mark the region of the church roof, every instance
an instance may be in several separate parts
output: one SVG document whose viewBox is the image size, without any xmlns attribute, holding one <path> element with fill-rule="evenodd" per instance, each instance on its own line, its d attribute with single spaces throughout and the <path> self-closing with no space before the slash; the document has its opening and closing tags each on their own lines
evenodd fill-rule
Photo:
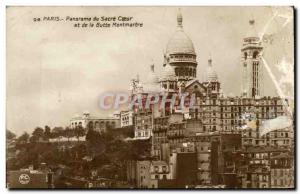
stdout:
<svg viewBox="0 0 300 194">
<path fill-rule="evenodd" d="M 193 79 L 187 82 L 185 86 L 186 87 L 188 87 L 195 82 L 199 82 L 200 83 L 198 79 L 194 78 L 196 79 Z"/>
</svg>

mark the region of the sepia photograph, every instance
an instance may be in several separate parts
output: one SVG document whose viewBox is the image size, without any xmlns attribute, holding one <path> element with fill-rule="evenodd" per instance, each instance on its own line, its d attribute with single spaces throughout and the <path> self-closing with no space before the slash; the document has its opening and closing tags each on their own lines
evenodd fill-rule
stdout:
<svg viewBox="0 0 300 194">
<path fill-rule="evenodd" d="M 296 189 L 295 118 L 295 30 L 294 22 L 295 8 L 291 6 L 6 6 L 6 171 L 6 189 L 85 189 L 184 190 L 224 190 L 228 189 L 245 190 Z"/>
</svg>

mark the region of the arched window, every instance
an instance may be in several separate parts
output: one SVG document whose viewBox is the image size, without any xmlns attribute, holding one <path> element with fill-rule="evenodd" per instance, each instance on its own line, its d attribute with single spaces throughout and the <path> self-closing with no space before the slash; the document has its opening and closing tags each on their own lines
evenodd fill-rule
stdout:
<svg viewBox="0 0 300 194">
<path fill-rule="evenodd" d="M 96 130 L 100 129 L 100 125 L 98 121 L 96 121 L 95 124 L 95 129 L 98 129 Z"/>
<path fill-rule="evenodd" d="M 175 72 L 176 76 L 179 76 L 179 73 L 178 68 L 175 68 Z"/>
<path fill-rule="evenodd" d="M 244 52 L 244 59 L 247 59 L 247 52 Z"/>
<path fill-rule="evenodd" d="M 93 122 L 91 120 L 88 125 L 88 127 L 89 129 L 93 130 Z"/>
<path fill-rule="evenodd" d="M 165 83 L 163 83 L 163 88 L 166 89 L 167 89 L 167 84 Z"/>
<path fill-rule="evenodd" d="M 116 123 L 113 121 L 111 124 L 112 128 L 115 128 L 116 127 Z"/>
<path fill-rule="evenodd" d="M 253 59 L 256 59 L 258 55 L 258 51 L 254 51 L 253 55 Z"/>
</svg>

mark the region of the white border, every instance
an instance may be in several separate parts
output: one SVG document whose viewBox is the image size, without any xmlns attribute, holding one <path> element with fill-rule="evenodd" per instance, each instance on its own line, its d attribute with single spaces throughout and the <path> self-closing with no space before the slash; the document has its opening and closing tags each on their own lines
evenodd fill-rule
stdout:
<svg viewBox="0 0 300 194">
<path fill-rule="evenodd" d="M 250 1 L 232 0 L 228 1 L 220 0 L 207 0 L 203 1 L 191 0 L 179 0 L 165 1 L 159 0 L 143 1 L 143 2 L 136 0 L 97 0 L 99 1 L 91 0 L 43 0 L 45 1 L 37 0 L 2 0 L 0 3 L 0 51 L 0 81 L 1 79 L 0 88 L 0 105 L 1 109 L 0 114 L 0 137 L 2 137 L 1 146 L 1 161 L 0 165 L 2 170 L 0 177 L 1 193 L 6 193 L 10 192 L 6 188 L 6 170 L 5 168 L 6 164 L 5 147 L 5 133 L 6 129 L 5 124 L 6 95 L 6 79 L 5 75 L 6 69 L 5 54 L 6 40 L 5 36 L 6 28 L 6 17 L 5 19 L 7 5 L 17 5 L 28 6 L 45 5 L 43 6 L 52 5 L 62 5 L 67 6 L 86 5 L 90 6 L 95 5 L 118 6 L 122 5 L 131 6 L 129 5 L 150 6 L 165 6 L 163 5 L 170 6 L 181 5 L 190 6 L 194 5 L 209 6 L 235 6 L 239 5 L 248 6 L 274 5 L 281 6 L 294 6 L 299 9 L 299 0 L 254 0 Z M 100 192 L 104 193 L 129 192 L 127 191 L 87 191 L 90 192 Z M 175 191 L 154 191 L 152 192 L 165 193 L 170 193 Z M 86 191 L 81 191 L 71 190 L 72 193 L 88 192 Z M 198 191 L 201 192 L 205 192 L 214 193 L 220 191 Z M 57 191 L 54 193 L 62 193 L 66 191 Z M 45 193 L 48 191 L 37 191 L 40 193 Z M 18 191 L 18 193 L 25 193 L 26 191 Z M 296 26 L 298 26 L 299 22 L 299 18 L 298 18 Z M 298 154 L 299 146 L 297 146 L 297 156 Z M 275 193 L 279 193 L 281 191 L 272 191 Z M 299 85 L 297 85 L 297 89 L 299 92 Z M 297 69 L 299 76 L 299 66 Z M 299 49 L 298 48 L 297 55 L 298 56 Z M 299 167 L 298 162 L 296 167 Z M 242 191 L 245 192 L 252 192 L 250 191 Z M 33 191 L 27 191 L 27 193 L 31 192 Z M 297 32 L 296 36 L 299 37 Z M 133 191 L 136 192 L 142 192 L 140 191 Z M 298 43 L 296 46 L 298 47 Z M 298 112 L 298 106 L 297 109 Z"/>
</svg>

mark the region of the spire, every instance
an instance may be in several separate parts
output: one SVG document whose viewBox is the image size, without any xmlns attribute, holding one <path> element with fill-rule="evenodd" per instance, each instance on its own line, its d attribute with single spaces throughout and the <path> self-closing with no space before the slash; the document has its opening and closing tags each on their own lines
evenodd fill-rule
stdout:
<svg viewBox="0 0 300 194">
<path fill-rule="evenodd" d="M 181 10 L 179 7 L 177 14 L 177 26 L 180 28 L 184 27 L 182 25 L 183 18 L 182 17 Z"/>
</svg>

